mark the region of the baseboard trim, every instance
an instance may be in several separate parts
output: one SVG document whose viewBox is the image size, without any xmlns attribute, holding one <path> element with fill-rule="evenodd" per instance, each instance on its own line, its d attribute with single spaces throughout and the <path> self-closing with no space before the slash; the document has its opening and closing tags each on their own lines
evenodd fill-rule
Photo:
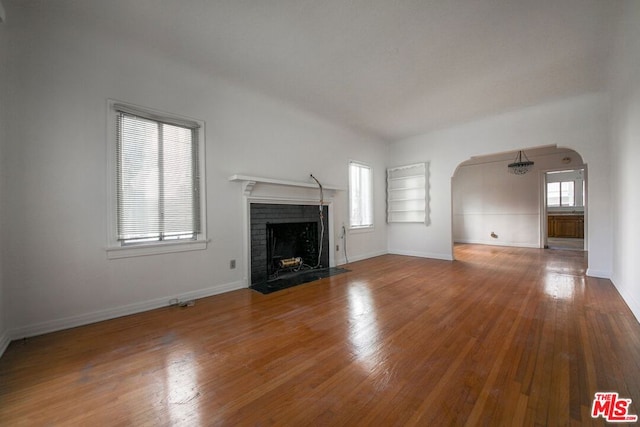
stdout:
<svg viewBox="0 0 640 427">
<path fill-rule="evenodd" d="M 455 260 L 452 254 L 432 253 L 428 252 L 412 251 L 406 251 L 402 250 L 390 249 L 389 254 L 409 256 L 442 260 L 451 261 Z"/>
<path fill-rule="evenodd" d="M 35 336 L 98 322 L 168 306 L 170 300 L 177 299 L 182 301 L 202 298 L 244 288 L 246 288 L 242 280 L 189 292 L 182 294 L 163 297 L 137 303 L 127 305 L 59 319 L 26 326 L 11 330 L 8 337 L 12 340 Z"/>
<path fill-rule="evenodd" d="M 609 271 L 590 269 L 592 268 L 587 268 L 586 273 L 587 276 L 591 277 L 607 279 L 611 279 L 611 272 Z"/>
<path fill-rule="evenodd" d="M 514 247 L 529 248 L 533 248 L 538 249 L 541 247 L 537 244 L 523 243 L 508 242 L 489 240 L 477 240 L 479 241 L 472 240 L 460 239 L 456 239 L 453 243 L 468 244 L 475 244 L 482 245 L 499 246 Z"/>
<path fill-rule="evenodd" d="M 348 256 L 349 260 L 349 263 L 355 262 L 379 256 L 386 255 L 388 251 L 375 251 L 377 252 L 372 252 L 364 254 L 353 256 Z M 346 260 L 344 257 L 336 261 L 338 265 L 342 265 L 346 264 Z"/>
<path fill-rule="evenodd" d="M 614 279 L 610 279 L 631 311 L 635 317 L 640 324 L 640 301 L 636 300 L 634 295 L 629 293 L 624 289 L 619 288 L 613 280 Z"/>
<path fill-rule="evenodd" d="M 11 342 L 10 336 L 7 331 L 3 331 L 0 335 L 0 357 L 3 357 L 2 356 L 8 347 Z"/>
</svg>

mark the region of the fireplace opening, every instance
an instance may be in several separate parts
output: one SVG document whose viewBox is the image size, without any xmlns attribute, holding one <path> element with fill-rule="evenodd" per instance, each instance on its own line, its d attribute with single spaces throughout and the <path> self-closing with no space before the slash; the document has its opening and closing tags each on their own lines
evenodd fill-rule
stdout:
<svg viewBox="0 0 640 427">
<path fill-rule="evenodd" d="M 329 213 L 327 205 L 322 207 L 322 217 L 319 213 L 318 205 L 300 205 L 269 203 L 250 203 L 250 274 L 250 288 L 265 294 L 345 272 L 348 270 L 330 266 Z"/>
<path fill-rule="evenodd" d="M 313 267 L 318 269 L 329 267 L 328 206 L 323 206 L 322 224 L 319 212 L 318 205 L 296 205 L 282 204 L 252 203 L 250 207 L 251 235 L 251 285 L 261 284 L 288 273 L 307 271 Z M 324 226 L 325 233 L 320 232 Z"/>
<path fill-rule="evenodd" d="M 311 268 L 316 266 L 318 262 L 318 253 L 319 249 L 318 240 L 318 222 L 300 222 L 298 223 L 278 223 L 280 224 L 267 223 L 267 270 L 269 279 L 276 279 L 280 273 L 288 271 L 298 271 L 305 268 Z"/>
</svg>

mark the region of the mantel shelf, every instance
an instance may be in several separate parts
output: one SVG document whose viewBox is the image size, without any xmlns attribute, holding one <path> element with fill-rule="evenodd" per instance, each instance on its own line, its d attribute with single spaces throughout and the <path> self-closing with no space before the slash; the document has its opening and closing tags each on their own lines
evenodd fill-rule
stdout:
<svg viewBox="0 0 640 427">
<path fill-rule="evenodd" d="M 239 174 L 235 174 L 227 179 L 232 182 L 240 182 L 244 184 L 244 190 L 245 194 L 250 194 L 254 186 L 258 183 L 283 186 L 306 188 L 318 188 L 317 183 L 310 178 L 309 178 L 312 182 L 293 181 L 269 178 L 252 176 Z M 346 191 L 345 189 L 334 185 L 329 185 L 322 183 L 323 190 Z"/>
</svg>

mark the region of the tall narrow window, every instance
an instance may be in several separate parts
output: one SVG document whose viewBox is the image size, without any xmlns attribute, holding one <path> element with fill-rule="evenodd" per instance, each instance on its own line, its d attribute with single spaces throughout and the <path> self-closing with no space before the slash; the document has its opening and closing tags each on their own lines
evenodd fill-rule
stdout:
<svg viewBox="0 0 640 427">
<path fill-rule="evenodd" d="M 349 165 L 349 188 L 350 228 L 354 229 L 361 228 L 369 228 L 373 227 L 373 193 L 372 170 L 370 166 L 362 163 L 352 161 Z"/>
<path fill-rule="evenodd" d="M 114 103 L 113 110 L 115 117 L 115 235 L 113 240 L 121 246 L 133 247 L 139 244 L 197 241 L 203 238 L 202 216 L 201 171 L 200 123 L 193 121 L 166 117 Z"/>
</svg>

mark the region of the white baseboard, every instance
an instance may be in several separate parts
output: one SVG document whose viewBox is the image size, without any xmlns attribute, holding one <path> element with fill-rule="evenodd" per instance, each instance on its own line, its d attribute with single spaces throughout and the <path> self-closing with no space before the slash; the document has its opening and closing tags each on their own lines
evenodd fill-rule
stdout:
<svg viewBox="0 0 640 427">
<path fill-rule="evenodd" d="M 390 249 L 389 252 L 391 254 L 398 255 L 411 256 L 425 258 L 453 261 L 454 259 L 452 254 L 435 253 L 415 251 L 408 251 L 402 250 Z"/>
<path fill-rule="evenodd" d="M 618 291 L 625 302 L 632 312 L 638 322 L 640 323 L 640 301 L 636 300 L 636 295 L 630 293 L 625 289 L 620 289 L 612 279 L 612 282 Z"/>
<path fill-rule="evenodd" d="M 377 252 L 372 252 L 364 254 L 356 255 L 354 256 L 348 255 L 348 259 L 349 263 L 350 263 L 367 259 L 379 256 L 385 255 L 388 253 L 385 251 L 375 251 Z M 346 260 L 344 257 L 336 260 L 337 265 L 342 265 L 346 264 Z"/>
<path fill-rule="evenodd" d="M 335 267 L 341 266 L 345 264 L 346 264 L 346 260 L 343 256 L 342 258 L 336 258 L 335 261 Z"/>
<path fill-rule="evenodd" d="M 349 262 L 353 262 L 360 261 L 371 258 L 374 258 L 378 256 L 386 255 L 388 251 L 378 251 L 374 252 L 370 252 L 365 254 L 355 255 L 356 256 L 349 255 Z M 347 262 L 346 261 L 343 257 L 342 260 L 343 264 Z"/>
<path fill-rule="evenodd" d="M 586 273 L 586 275 L 591 277 L 607 279 L 611 279 L 611 271 L 597 270 L 591 268 L 587 268 Z"/>
<path fill-rule="evenodd" d="M 112 308 L 54 320 L 30 325 L 11 330 L 8 338 L 13 339 L 19 339 L 43 334 L 71 328 L 111 319 L 167 306 L 172 299 L 177 299 L 183 301 L 202 298 L 235 290 L 245 288 L 243 281 L 229 283 L 215 286 L 178 295 L 174 295 Z"/>
<path fill-rule="evenodd" d="M 460 239 L 456 239 L 453 243 L 470 244 L 487 245 L 496 246 L 517 247 L 528 248 L 532 248 L 539 249 L 540 247 L 538 244 L 509 242 L 492 240 L 476 240 Z"/>
<path fill-rule="evenodd" d="M 10 336 L 7 331 L 2 331 L 2 333 L 0 333 L 0 357 L 3 357 L 2 356 L 8 347 L 11 341 Z"/>
</svg>

